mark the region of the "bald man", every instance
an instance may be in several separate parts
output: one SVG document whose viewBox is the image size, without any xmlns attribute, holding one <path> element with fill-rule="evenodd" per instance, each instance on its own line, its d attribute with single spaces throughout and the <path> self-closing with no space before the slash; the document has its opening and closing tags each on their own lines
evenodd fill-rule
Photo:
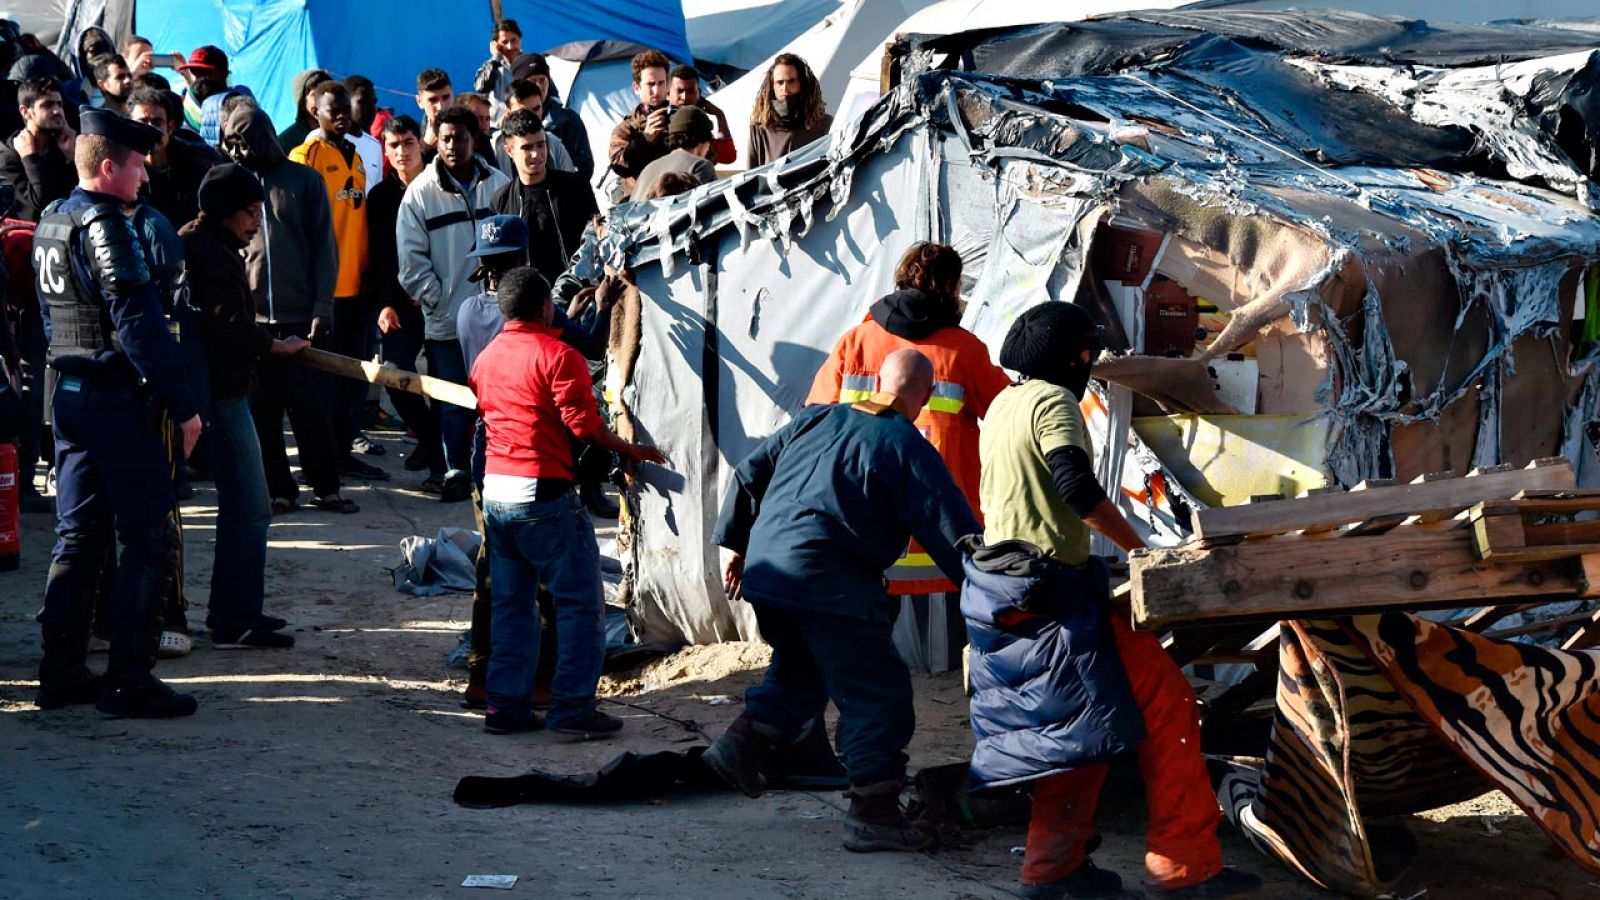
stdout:
<svg viewBox="0 0 1600 900">
<path fill-rule="evenodd" d="M 771 748 L 793 739 L 833 701 L 839 710 L 838 743 L 850 784 L 844 846 L 852 851 L 921 850 L 931 842 L 931 834 L 906 820 L 899 803 L 914 720 L 909 672 L 891 642 L 891 603 L 882 575 L 914 535 L 950 580 L 960 583 L 963 571 L 956 541 L 982 529 L 937 452 L 912 423 L 933 393 L 933 367 L 927 357 L 912 348 L 886 356 L 878 374 L 879 390 L 862 402 L 806 407 L 737 466 L 713 539 L 731 553 L 724 578 L 729 597 L 750 603 L 773 656 L 763 682 L 747 691 L 744 712 L 704 754 L 705 763 L 732 786 L 754 798 L 765 789 L 761 766 Z"/>
</svg>

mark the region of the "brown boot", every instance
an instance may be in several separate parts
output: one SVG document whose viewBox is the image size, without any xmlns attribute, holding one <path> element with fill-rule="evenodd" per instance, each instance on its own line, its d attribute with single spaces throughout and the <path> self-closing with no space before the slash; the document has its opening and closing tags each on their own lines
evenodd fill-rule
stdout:
<svg viewBox="0 0 1600 900">
<path fill-rule="evenodd" d="M 764 759 L 781 735 L 777 729 L 756 720 L 747 712 L 742 712 L 702 755 L 702 761 L 730 786 L 753 798 L 761 796 L 765 788 L 765 778 L 761 771 Z"/>
<path fill-rule="evenodd" d="M 870 852 L 887 851 L 914 852 L 924 850 L 933 843 L 934 835 L 920 823 L 906 819 L 898 799 L 904 786 L 901 781 L 895 780 L 851 787 L 844 795 L 852 801 L 845 819 L 844 847 L 855 852 Z"/>
</svg>

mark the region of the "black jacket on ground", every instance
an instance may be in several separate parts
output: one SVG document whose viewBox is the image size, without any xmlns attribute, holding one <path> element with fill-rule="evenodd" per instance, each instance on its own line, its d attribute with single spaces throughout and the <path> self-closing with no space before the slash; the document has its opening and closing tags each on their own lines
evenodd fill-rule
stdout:
<svg viewBox="0 0 1600 900">
<path fill-rule="evenodd" d="M 528 223 L 530 239 L 528 263 L 538 269 L 552 285 L 566 269 L 568 262 L 581 245 L 585 228 L 599 211 L 593 193 L 586 182 L 574 173 L 550 170 L 540 186 L 545 189 L 540 194 L 548 197 L 548 218 L 525 203 L 525 197 L 534 196 L 532 189 L 524 186 L 516 178 L 496 192 L 491 205 L 496 213 L 521 216 Z M 553 234 L 548 225 L 554 223 Z"/>
<path fill-rule="evenodd" d="M 0 175 L 16 188 L 16 206 L 11 216 L 37 222 L 44 207 L 54 200 L 65 198 L 77 184 L 77 176 L 73 160 L 69 159 L 54 145 L 41 152 L 22 158 L 15 149 L 13 133 L 0 148 Z"/>
<path fill-rule="evenodd" d="M 184 240 L 191 304 L 198 310 L 197 325 L 206 348 L 209 365 L 212 399 L 217 402 L 247 395 L 253 383 L 258 359 L 268 353 L 273 342 L 271 332 L 256 323 L 256 307 L 243 256 L 244 245 L 219 225 L 207 220 L 194 220 L 179 230 Z"/>
</svg>

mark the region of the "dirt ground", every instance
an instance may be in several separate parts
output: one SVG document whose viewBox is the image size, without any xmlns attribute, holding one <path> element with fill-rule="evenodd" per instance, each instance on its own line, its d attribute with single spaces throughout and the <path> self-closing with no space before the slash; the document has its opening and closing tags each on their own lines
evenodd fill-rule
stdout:
<svg viewBox="0 0 1600 900">
<path fill-rule="evenodd" d="M 681 726 L 633 707 L 607 706 L 627 721 L 619 740 L 563 745 L 547 735 L 491 736 L 458 703 L 465 673 L 443 663 L 469 618 L 469 597 L 415 598 L 393 591 L 389 575 L 401 537 L 472 522 L 469 505 L 444 505 L 411 489 L 419 478 L 400 469 L 405 442 L 384 433 L 391 483 L 346 490 L 363 508 L 352 517 L 307 510 L 273 521 L 268 567 L 268 609 L 290 619 L 298 645 L 290 651 L 217 651 L 201 633 L 211 560 L 215 494 L 206 483 L 186 510 L 187 580 L 197 647 L 190 657 L 161 663 L 157 673 L 200 699 L 196 717 L 164 722 L 106 720 L 89 708 L 40 713 L 32 704 L 38 648 L 36 613 L 47 567 L 52 519 L 26 516 L 23 566 L 0 583 L 0 898 L 282 897 L 287 898 L 426 898 L 463 896 L 462 879 L 470 874 L 515 874 L 519 895 L 546 897 L 846 897 L 993 898 L 1010 896 L 1016 881 L 1020 827 L 968 832 L 953 846 L 922 855 L 851 855 L 838 846 L 843 800 L 835 793 L 775 792 L 753 801 L 729 794 L 673 795 L 654 801 L 596 806 L 524 806 L 487 811 L 456 807 L 450 793 L 462 775 L 515 775 L 534 768 L 570 773 L 591 771 L 620 752 L 681 748 L 701 739 Z M 1454 898 L 1600 897 L 1600 881 L 1565 861 L 1547 858 L 1542 833 L 1498 794 L 1412 820 L 1421 850 L 1398 896 Z M 697 648 L 605 682 L 602 694 L 717 731 L 737 714 L 740 692 L 754 680 L 766 654 L 758 644 Z M 919 730 L 911 751 L 914 768 L 963 760 L 970 749 L 966 711 L 957 676 L 917 678 Z M 1107 842 L 1095 860 L 1136 884 L 1141 865 L 1140 815 L 1131 807 L 1101 817 Z M 1223 827 L 1226 858 L 1267 878 L 1265 898 L 1327 897 Z"/>
</svg>

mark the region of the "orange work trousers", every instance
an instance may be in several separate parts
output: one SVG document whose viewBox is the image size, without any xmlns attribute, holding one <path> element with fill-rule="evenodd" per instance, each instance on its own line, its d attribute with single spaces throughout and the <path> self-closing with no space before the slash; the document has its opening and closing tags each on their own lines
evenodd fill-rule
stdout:
<svg viewBox="0 0 1600 900">
<path fill-rule="evenodd" d="M 1221 816 L 1200 751 L 1200 732 L 1195 695 L 1187 680 L 1153 634 L 1133 630 L 1121 615 L 1111 614 L 1114 639 L 1144 721 L 1147 734 L 1137 747 L 1137 762 L 1146 790 L 1148 817 L 1145 860 L 1148 884 L 1165 889 L 1176 889 L 1207 881 L 1221 870 L 1221 853 L 1216 831 Z M 1082 864 L 1086 840 L 1092 835 L 1094 814 L 1108 769 L 1103 763 L 1037 779 L 1032 792 L 1032 811 L 1021 878 L 1024 884 L 1047 884 L 1066 878 Z"/>
</svg>

